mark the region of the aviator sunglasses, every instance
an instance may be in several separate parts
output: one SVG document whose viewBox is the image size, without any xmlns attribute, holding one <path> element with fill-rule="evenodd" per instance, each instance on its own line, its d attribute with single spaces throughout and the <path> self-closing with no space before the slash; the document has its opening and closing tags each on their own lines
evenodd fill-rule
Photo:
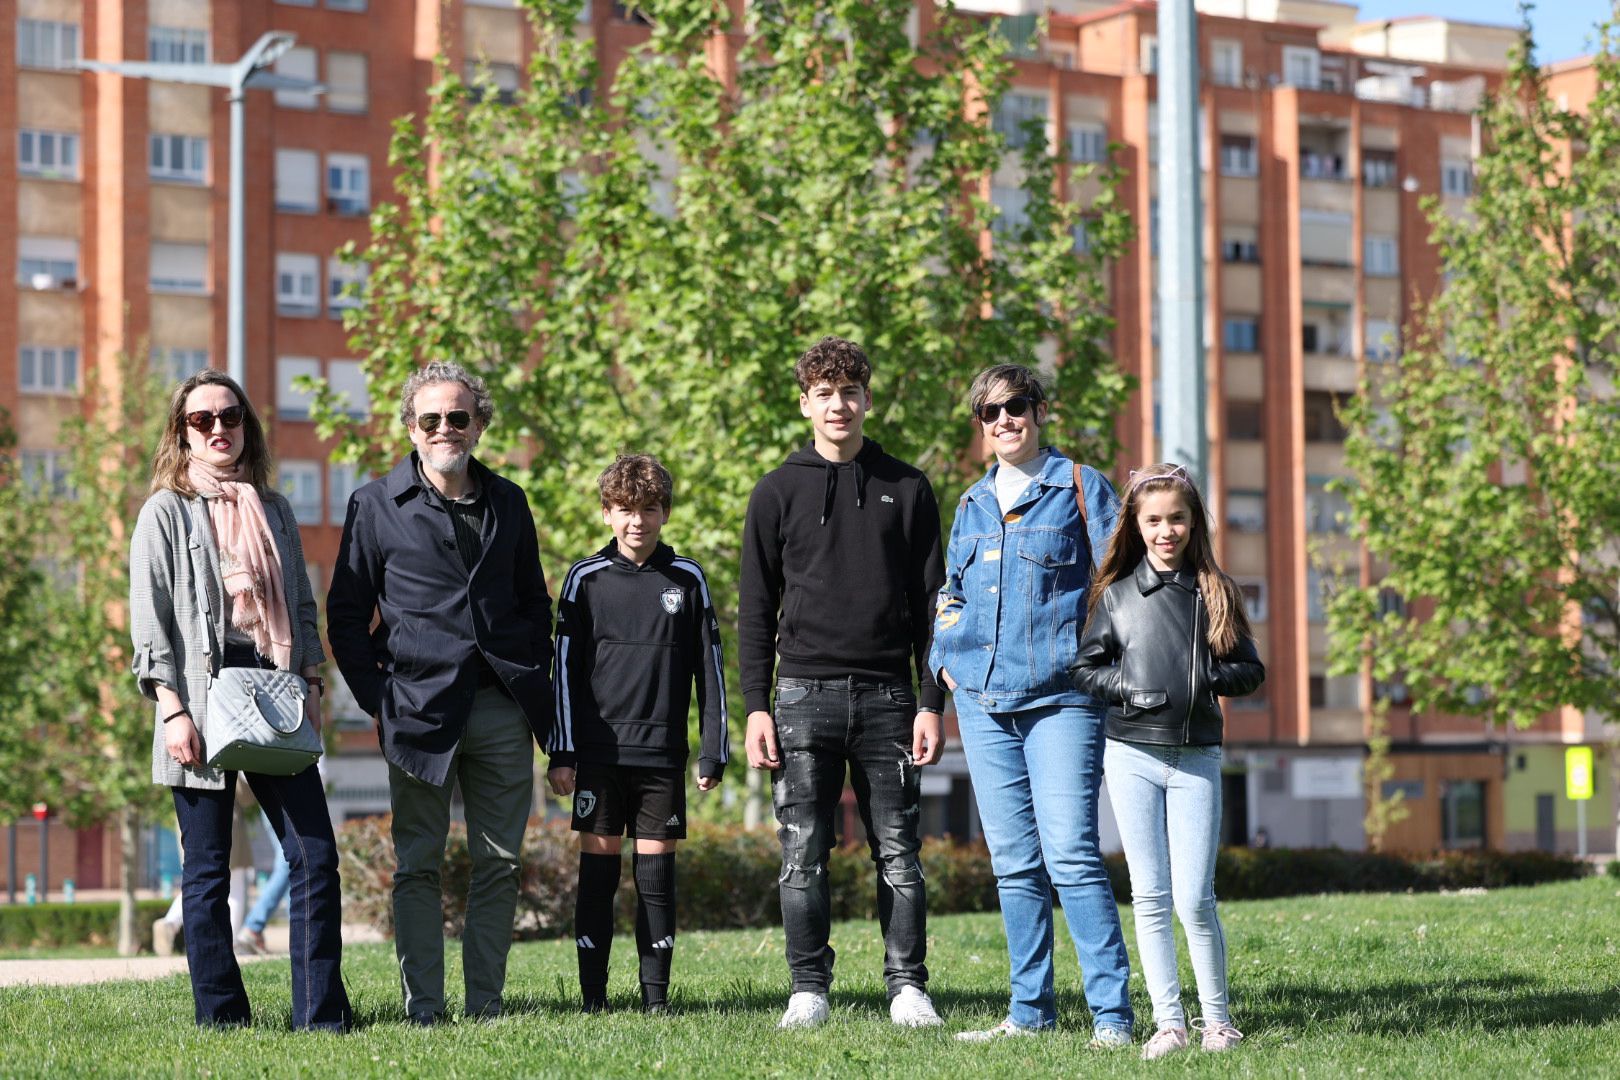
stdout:
<svg viewBox="0 0 1620 1080">
<path fill-rule="evenodd" d="M 443 414 L 435 413 L 424 413 L 417 416 L 416 421 L 418 428 L 425 433 L 432 433 L 437 430 L 442 420 L 447 422 L 453 428 L 458 431 L 465 431 L 471 423 L 472 417 L 467 410 L 453 410 Z"/>
<path fill-rule="evenodd" d="M 201 434 L 209 434 L 214 430 L 216 419 L 228 430 L 235 429 L 241 425 L 245 412 L 242 406 L 235 405 L 216 412 L 204 410 L 191 411 L 184 415 L 185 424 Z"/>
<path fill-rule="evenodd" d="M 1000 402 L 987 402 L 979 405 L 975 411 L 976 417 L 983 423 L 989 424 L 997 421 L 1003 409 L 1013 418 L 1021 418 L 1035 405 L 1035 401 L 1027 395 L 1017 395 Z"/>
</svg>

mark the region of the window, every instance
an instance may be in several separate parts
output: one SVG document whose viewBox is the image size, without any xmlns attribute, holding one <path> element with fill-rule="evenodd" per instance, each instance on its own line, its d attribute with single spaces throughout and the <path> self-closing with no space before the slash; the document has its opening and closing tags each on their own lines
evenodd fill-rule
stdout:
<svg viewBox="0 0 1620 1080">
<path fill-rule="evenodd" d="M 1222 262 L 1257 264 L 1260 260 L 1258 245 L 1258 229 L 1253 226 L 1225 226 L 1222 231 L 1221 254 Z"/>
<path fill-rule="evenodd" d="M 1360 681 L 1358 676 L 1330 676 L 1313 673 L 1309 678 L 1309 706 L 1314 709 L 1354 709 L 1360 707 Z"/>
<path fill-rule="evenodd" d="M 1295 46 L 1283 46 L 1283 82 L 1290 86 L 1303 89 L 1317 89 L 1320 84 L 1320 55 L 1317 49 L 1311 47 Z"/>
<path fill-rule="evenodd" d="M 1486 822 L 1484 782 L 1477 780 L 1447 780 L 1441 782 L 1442 844 L 1447 849 L 1479 848 L 1484 846 Z"/>
<path fill-rule="evenodd" d="M 204 349 L 157 347 L 152 350 L 151 369 L 156 376 L 171 382 L 182 382 L 193 374 L 210 366 L 208 350 Z"/>
<path fill-rule="evenodd" d="M 291 149 L 278 149 L 276 153 L 275 204 L 278 210 L 298 212 L 313 212 L 319 209 L 319 157 L 314 151 Z"/>
<path fill-rule="evenodd" d="M 326 0 L 326 5 L 328 9 L 340 11 L 362 12 L 367 10 L 367 0 Z"/>
<path fill-rule="evenodd" d="M 1307 442 L 1342 442 L 1347 434 L 1339 418 L 1338 411 L 1346 405 L 1343 396 L 1328 391 L 1306 390 L 1303 395 L 1303 419 L 1304 437 Z"/>
<path fill-rule="evenodd" d="M 1351 216 L 1347 213 L 1311 210 L 1300 210 L 1300 238 L 1301 260 L 1304 265 L 1351 266 Z"/>
<path fill-rule="evenodd" d="M 1267 593 L 1265 580 L 1256 578 L 1236 578 L 1236 583 L 1242 595 L 1245 611 L 1249 620 L 1255 623 L 1267 621 Z"/>
<path fill-rule="evenodd" d="M 1321 477 L 1307 477 L 1305 517 L 1307 533 L 1343 534 L 1349 530 L 1350 508 L 1347 496 L 1342 490 L 1328 490 L 1329 479 Z"/>
<path fill-rule="evenodd" d="M 328 154 L 326 167 L 328 208 L 335 213 L 347 215 L 365 214 L 369 209 L 369 164 L 366 156 L 351 154 Z"/>
<path fill-rule="evenodd" d="M 499 103 L 509 105 L 515 101 L 520 85 L 520 74 L 517 65 L 501 62 L 477 62 L 468 60 L 464 67 L 464 79 L 472 89 L 475 99 L 482 100 L 485 94 L 493 90 Z M 590 98 L 588 88 L 573 102 L 574 108 L 580 108 L 589 103 Z"/>
<path fill-rule="evenodd" d="M 1396 358 L 1399 354 L 1399 328 L 1394 322 L 1387 320 L 1367 319 L 1365 325 L 1364 354 L 1369 361 L 1380 362 L 1387 362 Z"/>
<path fill-rule="evenodd" d="M 1346 328 L 1337 312 L 1306 306 L 1302 328 L 1302 351 L 1308 355 L 1347 356 L 1350 352 Z"/>
<path fill-rule="evenodd" d="M 153 134 L 149 136 L 149 177 L 154 180 L 202 184 L 207 181 L 208 139 L 190 136 Z"/>
<path fill-rule="evenodd" d="M 72 393 L 78 390 L 79 351 L 76 347 L 24 345 L 19 350 L 19 389 L 25 393 Z"/>
<path fill-rule="evenodd" d="M 1236 177 L 1252 177 L 1258 175 L 1258 165 L 1257 142 L 1254 136 L 1222 134 L 1220 138 L 1220 167 L 1222 175 Z"/>
<path fill-rule="evenodd" d="M 1234 532 L 1257 533 L 1264 531 L 1266 518 L 1265 507 L 1265 497 L 1263 492 L 1250 490 L 1229 490 L 1227 494 L 1226 507 L 1227 527 Z"/>
<path fill-rule="evenodd" d="M 360 306 L 359 292 L 363 289 L 368 269 L 366 263 L 351 263 L 336 257 L 327 259 L 328 285 L 328 313 L 335 317 L 340 317 L 343 310 Z"/>
<path fill-rule="evenodd" d="M 1261 440 L 1263 436 L 1263 406 L 1261 401 L 1228 400 L 1226 404 L 1226 437 L 1235 440 Z"/>
<path fill-rule="evenodd" d="M 208 293 L 208 273 L 207 246 L 199 244 L 180 244 L 155 242 L 151 244 L 149 285 L 152 291 L 203 294 Z"/>
<path fill-rule="evenodd" d="M 313 315 L 319 313 L 319 259 L 311 254 L 278 253 L 276 260 L 277 282 L 277 310 L 280 315 Z"/>
<path fill-rule="evenodd" d="M 1035 127 L 1043 128 L 1047 118 L 1047 103 L 1044 95 L 1013 91 L 1008 91 L 997 105 L 992 117 L 993 130 L 1004 135 L 1009 149 L 1021 149 L 1031 141 L 1030 129 Z"/>
<path fill-rule="evenodd" d="M 311 524 L 318 523 L 322 518 L 321 466 L 319 462 L 302 460 L 282 460 L 279 469 L 279 487 L 290 503 L 295 517 L 302 523 Z"/>
<path fill-rule="evenodd" d="M 150 26 L 148 30 L 148 61 L 172 64 L 205 64 L 209 62 L 209 35 L 207 30 Z"/>
<path fill-rule="evenodd" d="M 347 463 L 332 463 L 328 471 L 328 521 L 332 524 L 341 524 L 345 521 L 348 503 L 352 494 L 371 479 L 369 474 L 355 465 Z"/>
<path fill-rule="evenodd" d="M 350 417 L 363 418 L 370 414 L 369 383 L 359 360 L 332 360 L 328 366 L 328 383 L 332 392 L 339 400 L 339 404 Z"/>
<path fill-rule="evenodd" d="M 367 75 L 367 56 L 362 53 L 332 51 L 327 54 L 326 65 L 328 91 L 326 97 L 327 108 L 339 112 L 365 112 L 368 106 Z"/>
<path fill-rule="evenodd" d="M 1391 618 L 1403 620 L 1407 617 L 1407 604 L 1404 596 L 1395 589 L 1384 587 L 1379 590 L 1377 597 L 1377 610 L 1380 618 Z"/>
<path fill-rule="evenodd" d="M 316 82 L 317 55 L 313 48 L 305 46 L 296 46 L 287 50 L 275 63 L 274 72 L 279 75 Z M 315 93 L 305 90 L 278 90 L 273 91 L 276 105 L 288 108 L 313 109 L 318 104 Z"/>
<path fill-rule="evenodd" d="M 1251 316 L 1229 316 L 1223 320 L 1223 348 L 1229 352 L 1259 352 L 1259 327 L 1258 318 Z"/>
<path fill-rule="evenodd" d="M 642 25 L 650 25 L 650 21 L 647 15 L 640 11 L 637 4 L 622 2 L 622 0 L 614 0 L 612 7 L 615 18 L 624 21 Z"/>
<path fill-rule="evenodd" d="M 18 238 L 18 284 L 37 290 L 68 289 L 77 288 L 79 245 L 77 240 L 68 238 L 22 236 Z"/>
<path fill-rule="evenodd" d="M 1216 39 L 1210 42 L 1210 78 L 1215 85 L 1231 87 L 1236 87 L 1242 85 L 1242 43 L 1238 41 Z"/>
<path fill-rule="evenodd" d="M 1362 149 L 1362 179 L 1365 186 L 1371 188 L 1388 188 L 1396 185 L 1397 170 L 1395 151 L 1386 150 Z"/>
<path fill-rule="evenodd" d="M 18 132 L 18 171 L 20 175 L 49 179 L 75 180 L 79 178 L 80 138 L 77 134 L 25 129 Z"/>
<path fill-rule="evenodd" d="M 79 25 L 75 24 L 24 18 L 17 21 L 17 62 L 19 66 L 52 69 L 67 69 L 80 59 Z"/>
<path fill-rule="evenodd" d="M 295 388 L 295 379 L 306 376 L 318 378 L 321 374 L 321 365 L 317 359 L 301 357 L 283 356 L 276 360 L 277 381 L 276 412 L 278 418 L 290 420 L 305 420 L 309 417 L 314 394 Z"/>
<path fill-rule="evenodd" d="M 1027 209 L 1029 198 L 1028 193 L 1021 187 L 993 185 L 991 193 L 992 202 L 999 212 L 992 222 L 991 226 L 994 233 L 1002 235 L 1014 234 L 1028 225 Z"/>
<path fill-rule="evenodd" d="M 1423 780 L 1385 780 L 1381 786 L 1381 794 L 1383 799 L 1387 801 L 1392 799 L 1399 795 L 1403 801 L 1408 803 L 1425 798 L 1425 786 Z"/>
<path fill-rule="evenodd" d="M 17 455 L 20 475 L 25 486 L 34 494 L 47 494 L 59 497 L 72 495 L 69 480 L 70 460 L 67 452 L 60 450 L 18 450 Z"/>
<path fill-rule="evenodd" d="M 1152 75 L 1157 73 L 1159 54 L 1159 43 L 1156 35 L 1142 35 L 1139 40 L 1139 69 L 1141 74 Z"/>
<path fill-rule="evenodd" d="M 1472 195 L 1474 180 L 1472 166 L 1468 161 L 1442 161 L 1441 178 L 1441 189 L 1443 194 L 1449 196 L 1466 197 Z"/>
<path fill-rule="evenodd" d="M 1368 234 L 1364 236 L 1363 268 L 1366 275 L 1381 277 L 1392 277 L 1399 275 L 1399 262 L 1397 245 L 1393 236 Z"/>
<path fill-rule="evenodd" d="M 1097 163 L 1104 162 L 1108 155 L 1106 130 L 1102 125 L 1092 124 L 1070 124 L 1068 128 L 1069 161 L 1079 163 Z"/>
</svg>

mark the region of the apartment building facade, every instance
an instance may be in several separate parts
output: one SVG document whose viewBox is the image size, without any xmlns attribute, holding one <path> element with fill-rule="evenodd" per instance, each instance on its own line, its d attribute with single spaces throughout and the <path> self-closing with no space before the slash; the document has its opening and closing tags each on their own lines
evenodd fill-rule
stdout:
<svg viewBox="0 0 1620 1080">
<path fill-rule="evenodd" d="M 1227 841 L 1243 843 L 1264 827 L 1275 844 L 1362 846 L 1364 725 L 1374 693 L 1391 697 L 1398 782 L 1416 813 L 1390 839 L 1399 846 L 1538 845 L 1550 835 L 1541 816 L 1544 758 L 1590 735 L 1580 717 L 1553 718 L 1534 732 L 1507 736 L 1466 721 L 1411 717 L 1397 688 L 1326 675 L 1317 552 L 1367 574 L 1325 483 L 1345 470 L 1334 401 L 1354 388 L 1360 365 L 1393 357 L 1411 298 L 1433 288 L 1439 274 L 1418 200 L 1433 194 L 1460 211 L 1472 186 L 1472 107 L 1501 71 L 1512 31 L 1431 20 L 1363 26 L 1351 5 L 1315 0 L 1199 3 L 1212 495 L 1224 563 L 1243 585 L 1271 675 L 1263 695 L 1230 708 Z M 75 70 L 78 58 L 231 62 L 268 29 L 298 34 L 275 70 L 325 83 L 325 94 L 250 90 L 246 104 L 246 387 L 268 420 L 281 480 L 303 523 L 311 579 L 324 592 L 349 493 L 366 478 L 327 460 L 295 378 L 324 375 L 358 413 L 375 407 L 341 326 L 347 284 L 365 273 L 334 254 L 346 241 L 365 242 L 369 210 L 392 191 L 386 153 L 394 118 L 424 108 L 440 50 L 458 71 L 486 65 L 498 91 L 517 87 L 533 36 L 510 0 L 14 0 L 15 32 L 0 35 L 0 197 L 15 206 L 14 228 L 0 232 L 0 325 L 0 404 L 13 418 L 25 471 L 41 486 L 60 482 L 59 423 L 78 410 L 87 371 L 111 371 L 118 351 L 145 348 L 174 375 L 224 363 L 228 117 L 224 92 Z M 1015 85 L 993 121 L 1012 134 L 1030 116 L 1045 118 L 1053 147 L 1071 163 L 1115 155 L 1143 240 L 1114 270 L 1118 358 L 1142 383 L 1119 422 L 1122 470 L 1156 458 L 1154 272 L 1156 9 L 1148 2 L 1019 4 L 974 4 L 999 11 L 1018 57 Z M 333 809 L 339 817 L 386 809 L 388 785 L 369 721 L 338 693 L 340 752 L 332 761 Z M 592 37 L 605 72 L 649 33 L 630 5 L 584 1 L 576 32 Z M 52 878 L 97 885 L 115 864 L 110 835 L 56 833 Z M 955 756 L 929 782 L 929 823 L 937 830 L 975 831 L 964 766 Z M 1011 165 L 988 183 L 1004 214 L 1022 212 Z M 1518 774 L 1535 815 L 1503 810 Z M 1552 807 L 1552 844 L 1571 847 L 1561 806 Z M 934 16 L 926 0 L 912 25 L 925 33 Z M 1034 16 L 1049 11 L 1048 33 L 1034 36 Z M 17 853 L 30 866 L 29 828 Z"/>
</svg>

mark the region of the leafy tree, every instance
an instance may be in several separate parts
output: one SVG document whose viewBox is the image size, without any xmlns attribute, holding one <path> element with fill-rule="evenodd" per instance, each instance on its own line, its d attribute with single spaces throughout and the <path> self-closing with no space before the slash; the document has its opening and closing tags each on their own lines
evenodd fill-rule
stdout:
<svg viewBox="0 0 1620 1080">
<path fill-rule="evenodd" d="M 444 69 L 423 122 L 401 119 L 391 149 L 398 198 L 374 212 L 370 247 L 349 254 L 370 264 L 364 303 L 348 320 L 378 403 L 387 402 L 424 358 L 459 358 L 490 377 L 499 416 L 481 448 L 529 491 L 552 575 L 604 542 L 593 481 L 618 450 L 654 452 L 672 467 L 678 486 L 670 539 L 705 563 L 723 620 L 732 614 L 745 501 L 759 476 L 807 438 L 790 366 L 806 347 L 828 332 L 862 341 L 877 366 L 869 433 L 931 474 L 947 509 L 975 471 L 964 402 L 971 375 L 989 363 L 1055 357 L 1056 441 L 1100 464 L 1112 459 L 1114 415 L 1129 387 L 1104 347 L 1110 328 L 1102 270 L 1130 235 L 1109 172 L 1075 167 L 1065 190 L 1042 130 L 1032 130 L 1019 160 L 983 117 L 1005 91 L 1011 67 L 994 25 L 943 11 L 937 31 L 915 45 L 905 31 L 912 0 L 834 0 L 753 4 L 739 26 L 722 0 L 657 0 L 639 6 L 651 22 L 651 41 L 610 74 L 597 71 L 590 42 L 575 36 L 575 0 L 524 0 L 536 43 L 526 87 L 505 99 Z M 406 446 L 387 408 L 356 424 L 327 393 L 316 409 L 325 434 L 341 434 L 338 455 L 379 469 Z M 1022 169 L 1023 219 L 999 218 L 984 192 L 1002 162 Z"/>
<path fill-rule="evenodd" d="M 1620 77 L 1612 29 L 1605 29 L 1596 59 L 1598 92 L 1586 113 L 1565 112 L 1551 100 L 1528 39 L 1479 117 L 1483 144 L 1471 207 L 1457 216 L 1431 200 L 1427 212 L 1445 272 L 1445 286 L 1423 305 L 1398 364 L 1371 366 L 1347 412 L 1348 492 L 1356 529 L 1384 577 L 1338 592 L 1328 611 L 1337 672 L 1355 672 L 1365 663 L 1380 681 L 1405 680 L 1416 710 L 1480 716 L 1493 723 L 1525 726 L 1562 707 L 1594 713 L 1612 725 L 1620 716 L 1620 484 L 1620 403 L 1613 394 L 1620 293 Z M 1620 756 L 1610 750 L 1611 770 L 1620 781 Z M 1410 605 L 1378 602 L 1391 591 Z"/>
</svg>

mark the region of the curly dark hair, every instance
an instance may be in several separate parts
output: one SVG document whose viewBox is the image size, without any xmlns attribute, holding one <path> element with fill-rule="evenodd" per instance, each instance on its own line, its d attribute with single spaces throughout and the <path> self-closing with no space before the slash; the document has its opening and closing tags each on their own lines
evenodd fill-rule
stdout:
<svg viewBox="0 0 1620 1080">
<path fill-rule="evenodd" d="M 616 505 L 627 508 L 641 508 L 657 503 L 667 513 L 672 505 L 674 485 L 672 475 L 655 457 L 643 454 L 622 454 L 600 475 L 598 483 L 601 502 L 604 508 Z"/>
<path fill-rule="evenodd" d="M 795 364 L 794 373 L 801 392 L 807 393 L 812 386 L 824 382 L 836 385 L 847 382 L 857 382 L 863 387 L 869 387 L 873 367 L 862 347 L 852 341 L 828 334 L 804 353 Z"/>
</svg>

